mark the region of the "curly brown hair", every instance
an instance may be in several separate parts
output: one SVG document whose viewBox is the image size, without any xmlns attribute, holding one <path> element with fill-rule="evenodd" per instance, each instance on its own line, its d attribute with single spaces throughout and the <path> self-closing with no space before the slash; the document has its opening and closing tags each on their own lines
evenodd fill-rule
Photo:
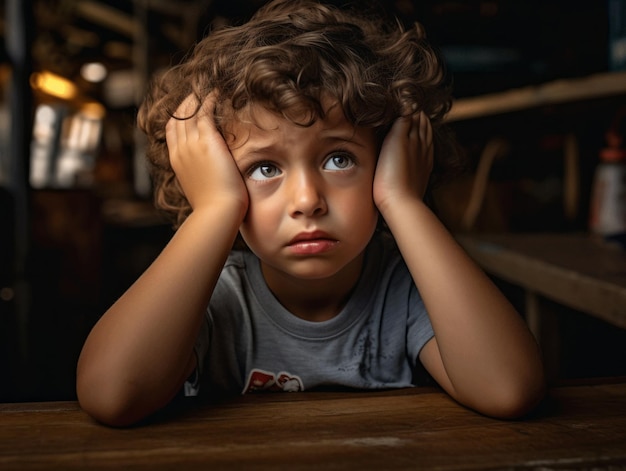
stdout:
<svg viewBox="0 0 626 471">
<path fill-rule="evenodd" d="M 196 44 L 185 60 L 154 79 L 138 114 L 138 124 L 148 137 L 147 156 L 151 169 L 156 206 L 172 216 L 178 227 L 192 210 L 170 165 L 165 136 L 166 124 L 185 97 L 194 92 L 200 104 L 213 89 L 217 92 L 216 121 L 217 129 L 252 103 L 258 103 L 300 125 L 307 126 L 324 117 L 323 98 L 330 98 L 341 105 L 346 118 L 351 124 L 371 128 L 382 138 L 397 117 L 422 110 L 430 117 L 435 135 L 435 165 L 433 177 L 443 173 L 457 158 L 443 119 L 451 105 L 451 87 L 441 57 L 427 41 L 422 26 L 416 22 L 410 29 L 381 17 L 372 18 L 314 0 L 274 0 L 265 5 L 244 25 L 227 27 L 213 32 Z M 308 116 L 306 123 L 297 120 Z"/>
</svg>

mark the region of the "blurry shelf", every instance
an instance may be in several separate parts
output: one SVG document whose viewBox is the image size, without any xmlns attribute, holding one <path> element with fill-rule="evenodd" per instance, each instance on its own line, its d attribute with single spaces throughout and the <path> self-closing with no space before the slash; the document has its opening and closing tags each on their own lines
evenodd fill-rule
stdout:
<svg viewBox="0 0 626 471">
<path fill-rule="evenodd" d="M 541 106 L 558 104 L 615 95 L 626 94 L 626 72 L 609 72 L 596 74 L 581 78 L 565 79 L 557 80 L 534 86 L 529 86 L 510 90 L 503 92 L 459 99 L 454 102 L 452 108 L 446 118 L 448 122 L 459 121 L 528 109 Z"/>
<path fill-rule="evenodd" d="M 163 214 L 158 211 L 150 201 L 139 201 L 127 199 L 112 199 L 102 203 L 102 212 L 104 221 L 108 224 L 113 226 L 136 227 L 142 227 L 161 226 L 170 224 Z"/>
<path fill-rule="evenodd" d="M 486 271 L 505 280 L 558 303 L 591 315 L 626 330 L 626 251 L 584 234 L 538 234 L 497 234 L 459 235 L 458 240 L 471 257 Z"/>
</svg>

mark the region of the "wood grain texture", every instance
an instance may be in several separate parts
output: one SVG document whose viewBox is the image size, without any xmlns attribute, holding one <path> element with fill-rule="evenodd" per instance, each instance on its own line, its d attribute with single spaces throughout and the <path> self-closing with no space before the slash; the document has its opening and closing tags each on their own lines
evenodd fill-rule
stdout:
<svg viewBox="0 0 626 471">
<path fill-rule="evenodd" d="M 420 388 L 386 392 L 263 394 L 243 396 L 218 404 L 198 404 L 134 428 L 113 429 L 95 423 L 73 403 L 7 404 L 0 406 L 0 470 L 77 469 L 296 469 L 439 469 L 444 470 L 477 469 L 626 469 L 626 383 L 571 387 L 553 388 L 544 404 L 525 420 L 503 421 L 485 417 L 461 407 L 439 390 Z"/>
</svg>

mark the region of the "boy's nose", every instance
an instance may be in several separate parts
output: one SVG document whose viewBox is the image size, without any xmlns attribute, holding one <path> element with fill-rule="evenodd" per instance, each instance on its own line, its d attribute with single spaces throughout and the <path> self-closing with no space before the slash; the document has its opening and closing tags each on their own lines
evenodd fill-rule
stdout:
<svg viewBox="0 0 626 471">
<path fill-rule="evenodd" d="M 291 216 L 317 216 L 325 213 L 327 209 L 326 203 L 322 189 L 322 183 L 313 175 L 307 172 L 301 172 L 293 177 L 290 181 L 289 188 L 290 193 L 289 212 Z"/>
</svg>

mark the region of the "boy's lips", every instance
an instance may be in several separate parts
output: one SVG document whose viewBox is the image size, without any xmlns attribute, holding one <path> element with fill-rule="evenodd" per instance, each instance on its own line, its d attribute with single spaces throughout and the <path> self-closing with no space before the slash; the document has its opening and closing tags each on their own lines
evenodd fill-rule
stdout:
<svg viewBox="0 0 626 471">
<path fill-rule="evenodd" d="M 298 234 L 289 241 L 288 245 L 293 245 L 299 243 L 308 242 L 321 239 L 325 240 L 329 240 L 336 241 L 330 235 L 322 231 L 314 231 L 310 232 L 302 232 Z"/>
<path fill-rule="evenodd" d="M 323 231 L 313 231 L 311 232 L 303 232 L 298 234 L 288 242 L 287 246 L 296 254 L 301 255 L 313 255 L 328 251 L 339 242 Z"/>
</svg>

